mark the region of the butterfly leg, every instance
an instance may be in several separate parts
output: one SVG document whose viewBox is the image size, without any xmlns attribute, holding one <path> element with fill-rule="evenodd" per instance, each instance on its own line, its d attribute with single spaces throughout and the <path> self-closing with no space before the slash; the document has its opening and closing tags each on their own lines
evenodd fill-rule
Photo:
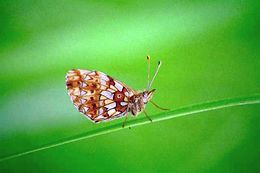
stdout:
<svg viewBox="0 0 260 173">
<path fill-rule="evenodd" d="M 145 110 L 143 111 L 147 118 L 152 122 L 152 120 L 148 115 Z"/>
<path fill-rule="evenodd" d="M 128 117 L 128 114 L 127 114 L 123 123 L 122 125 L 123 129 L 125 125 Z"/>
<path fill-rule="evenodd" d="M 163 108 L 159 106 L 154 102 L 151 100 L 150 101 L 153 105 L 159 109 L 164 110 L 169 110 L 171 109 Z"/>
</svg>

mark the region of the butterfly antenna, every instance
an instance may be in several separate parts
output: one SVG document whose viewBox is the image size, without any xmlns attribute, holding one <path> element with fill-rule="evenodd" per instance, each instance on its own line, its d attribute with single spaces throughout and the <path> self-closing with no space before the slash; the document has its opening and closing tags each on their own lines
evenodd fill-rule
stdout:
<svg viewBox="0 0 260 173">
<path fill-rule="evenodd" d="M 148 64 L 148 73 L 147 86 L 147 91 L 149 89 L 150 77 L 150 57 L 148 54 L 147 58 Z"/>
<path fill-rule="evenodd" d="M 156 71 L 151 81 L 148 86 L 148 89 L 146 90 L 149 90 L 153 82 L 159 71 L 160 67 L 162 63 L 163 62 L 159 61 L 158 64 Z"/>
</svg>

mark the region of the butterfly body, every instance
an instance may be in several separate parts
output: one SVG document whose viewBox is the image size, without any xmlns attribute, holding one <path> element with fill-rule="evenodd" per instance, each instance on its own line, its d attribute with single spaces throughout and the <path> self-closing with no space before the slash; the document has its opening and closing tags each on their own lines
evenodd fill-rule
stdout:
<svg viewBox="0 0 260 173">
<path fill-rule="evenodd" d="M 134 95 L 130 98 L 129 105 L 129 110 L 131 111 L 132 115 L 136 116 L 143 111 L 146 105 L 152 97 L 155 90 L 151 90 L 150 92 L 148 91 L 141 92 Z"/>
</svg>

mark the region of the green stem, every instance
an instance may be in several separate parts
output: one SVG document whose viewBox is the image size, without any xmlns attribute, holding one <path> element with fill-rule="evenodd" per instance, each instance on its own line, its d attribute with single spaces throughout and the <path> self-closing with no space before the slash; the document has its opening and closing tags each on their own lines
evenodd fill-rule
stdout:
<svg viewBox="0 0 260 173">
<path fill-rule="evenodd" d="M 164 112 L 153 116 L 153 122 L 157 122 L 178 117 L 188 115 L 197 114 L 197 113 L 210 111 L 220 109 L 237 106 L 247 105 L 254 104 L 260 104 L 260 95 L 258 94 L 256 95 L 250 96 L 237 98 L 233 98 L 215 101 L 203 103 L 185 107 L 167 112 Z M 74 142 L 93 137 L 125 129 L 127 129 L 127 127 L 132 127 L 139 126 L 141 125 L 150 123 L 151 122 L 144 117 L 143 118 L 137 119 L 127 122 L 125 128 L 122 128 L 122 123 L 120 123 L 91 131 L 67 138 L 61 140 L 50 144 L 45 145 L 41 147 L 27 151 L 15 154 L 5 157 L 1 158 L 0 161 L 1 162 L 16 158 L 33 153 L 44 150 L 71 143 Z"/>
</svg>

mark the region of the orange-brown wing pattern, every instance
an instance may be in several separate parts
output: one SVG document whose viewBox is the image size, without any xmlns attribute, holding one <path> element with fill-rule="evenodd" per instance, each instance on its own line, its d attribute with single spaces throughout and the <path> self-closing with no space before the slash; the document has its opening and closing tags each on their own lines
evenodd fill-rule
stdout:
<svg viewBox="0 0 260 173">
<path fill-rule="evenodd" d="M 105 74 L 101 72 L 97 71 L 93 71 L 76 69 L 77 70 L 71 70 L 67 73 L 66 80 L 67 89 L 72 101 L 77 109 L 82 113 L 86 115 L 89 119 L 95 122 L 110 120 L 115 118 L 119 118 L 127 114 L 129 110 L 128 109 L 129 98 L 134 94 L 134 91 L 121 82 L 116 80 Z"/>
</svg>

